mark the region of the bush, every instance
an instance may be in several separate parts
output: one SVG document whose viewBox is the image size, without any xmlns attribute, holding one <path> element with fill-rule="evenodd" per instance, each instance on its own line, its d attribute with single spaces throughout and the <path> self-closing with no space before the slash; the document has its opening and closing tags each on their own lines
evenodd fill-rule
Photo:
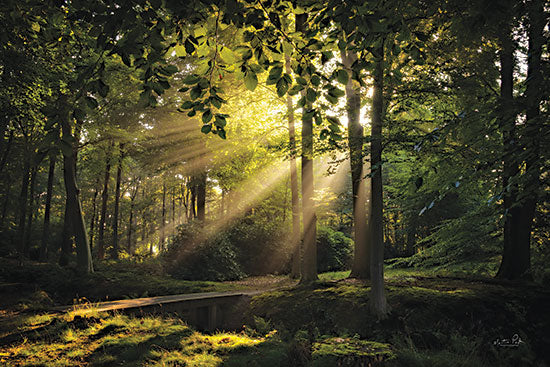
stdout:
<svg viewBox="0 0 550 367">
<path fill-rule="evenodd" d="M 168 251 L 163 255 L 163 259 L 167 272 L 176 278 L 190 280 L 204 280 L 221 281 L 241 279 L 245 274 L 237 260 L 237 254 L 226 233 L 209 233 L 197 223 L 192 223 L 178 227 L 178 233 L 170 239 L 168 246 Z"/>
<path fill-rule="evenodd" d="M 280 223 L 263 219 L 256 215 L 245 218 L 233 224 L 227 234 L 238 255 L 238 260 L 246 273 L 252 275 L 258 275 L 278 273 L 282 273 L 289 261 L 291 251 L 289 242 L 284 240 L 288 234 L 286 230 L 287 228 Z"/>
<path fill-rule="evenodd" d="M 352 251 L 353 241 L 343 233 L 334 230 L 329 227 L 319 226 L 317 232 L 317 257 L 318 271 L 321 272 L 346 270 L 350 268 L 352 256 Z"/>
</svg>

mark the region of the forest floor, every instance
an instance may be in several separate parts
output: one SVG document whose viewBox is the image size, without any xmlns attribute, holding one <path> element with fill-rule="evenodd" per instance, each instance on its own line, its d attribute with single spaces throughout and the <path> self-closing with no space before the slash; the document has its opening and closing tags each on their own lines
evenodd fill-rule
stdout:
<svg viewBox="0 0 550 367">
<path fill-rule="evenodd" d="M 169 278 L 146 266 L 123 264 L 110 264 L 100 267 L 95 275 L 85 279 L 45 264 L 34 275 L 37 264 L 28 264 L 20 268 L 0 258 L 0 313 L 0 366 L 113 366 L 117 365 L 158 366 L 356 366 L 367 365 L 416 366 L 550 366 L 550 355 L 547 347 L 550 343 L 550 291 L 534 283 L 499 282 L 486 277 L 459 276 L 426 269 L 390 269 L 386 275 L 386 290 L 391 312 L 386 320 L 378 321 L 370 316 L 368 311 L 369 283 L 347 278 L 348 272 L 322 273 L 319 281 L 308 286 L 298 286 L 295 281 L 283 276 L 268 276 L 223 283 L 182 281 Z M 208 333 L 196 331 L 174 316 L 133 317 L 119 314 L 91 313 L 85 317 L 46 312 L 52 305 L 86 301 L 208 291 L 238 290 L 268 290 L 253 298 L 247 313 L 248 325 L 237 331 Z M 519 337 L 507 345 L 504 339 L 512 340 L 515 334 Z"/>
</svg>

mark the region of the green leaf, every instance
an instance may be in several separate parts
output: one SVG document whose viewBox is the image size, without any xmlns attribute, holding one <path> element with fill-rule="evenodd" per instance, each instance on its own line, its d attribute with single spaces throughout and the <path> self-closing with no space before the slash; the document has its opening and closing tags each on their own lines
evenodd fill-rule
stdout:
<svg viewBox="0 0 550 367">
<path fill-rule="evenodd" d="M 187 116 L 192 117 L 194 117 L 196 115 L 196 111 L 194 110 L 192 110 L 188 112 Z"/>
<path fill-rule="evenodd" d="M 211 124 L 207 124 L 202 126 L 201 131 L 202 133 L 207 134 L 212 130 L 212 126 Z"/>
<path fill-rule="evenodd" d="M 221 109 L 221 102 L 218 98 L 212 97 L 211 96 L 210 100 L 213 106 L 219 109 L 220 107 Z"/>
<path fill-rule="evenodd" d="M 317 86 L 319 86 L 321 81 L 319 76 L 318 75 L 314 75 L 311 77 L 311 81 L 312 85 Z"/>
<path fill-rule="evenodd" d="M 237 58 L 232 50 L 226 47 L 222 47 L 220 53 L 220 55 L 223 61 L 228 64 L 232 64 L 236 62 L 237 60 Z"/>
<path fill-rule="evenodd" d="M 193 75 L 188 75 L 183 79 L 183 83 L 189 85 L 196 84 L 201 79 L 197 76 Z"/>
<path fill-rule="evenodd" d="M 190 98 L 193 100 L 197 100 L 195 99 L 199 98 L 202 93 L 202 89 L 200 87 L 196 86 L 195 87 L 191 89 L 190 94 Z"/>
<path fill-rule="evenodd" d="M 218 129 L 217 132 L 220 138 L 224 139 L 225 141 L 226 137 L 226 131 L 223 129 Z"/>
<path fill-rule="evenodd" d="M 213 116 L 211 111 L 212 110 L 208 109 L 207 110 L 203 112 L 202 117 L 202 121 L 203 123 L 207 123 L 211 120 Z"/>
<path fill-rule="evenodd" d="M 180 107 L 180 108 L 186 110 L 186 109 L 190 109 L 196 104 L 193 102 L 189 101 L 185 101 Z"/>
<path fill-rule="evenodd" d="M 306 79 L 302 77 L 297 77 L 296 79 L 297 83 L 298 83 L 302 85 L 307 85 L 308 83 Z"/>
<path fill-rule="evenodd" d="M 218 127 L 220 128 L 224 128 L 226 126 L 227 122 L 225 116 L 221 114 L 216 114 L 215 116 L 215 120 L 214 124 Z"/>
<path fill-rule="evenodd" d="M 304 87 L 303 85 L 296 84 L 298 85 L 294 85 L 288 92 L 288 94 L 293 95 L 295 95 L 306 87 Z"/>
<path fill-rule="evenodd" d="M 285 95 L 289 87 L 289 85 L 286 80 L 285 78 L 280 78 L 276 85 L 277 91 L 278 96 L 281 97 Z"/>
<path fill-rule="evenodd" d="M 316 100 L 317 96 L 317 94 L 315 90 L 311 88 L 308 88 L 306 93 L 306 97 L 309 102 L 314 102 Z"/>
<path fill-rule="evenodd" d="M 283 70 L 284 69 L 280 66 L 275 66 L 271 68 L 271 69 L 268 76 L 268 80 L 275 80 L 276 83 L 281 77 Z M 276 84 L 274 83 L 273 83 L 271 84 Z"/>
<path fill-rule="evenodd" d="M 190 55 L 195 51 L 195 47 L 192 42 L 188 39 L 187 38 L 184 44 L 185 49 L 188 55 Z"/>
<path fill-rule="evenodd" d="M 250 90 L 250 91 L 254 91 L 258 83 L 258 81 L 257 77 L 255 73 L 251 71 L 249 71 L 245 73 L 244 81 L 246 88 Z"/>
<path fill-rule="evenodd" d="M 349 76 L 346 70 L 342 69 L 339 69 L 337 73 L 337 80 L 341 83 L 346 85 L 349 79 Z"/>
</svg>

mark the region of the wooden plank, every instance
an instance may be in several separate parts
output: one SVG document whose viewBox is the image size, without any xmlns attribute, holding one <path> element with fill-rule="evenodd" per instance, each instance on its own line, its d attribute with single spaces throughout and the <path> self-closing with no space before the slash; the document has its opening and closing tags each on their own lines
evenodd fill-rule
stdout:
<svg viewBox="0 0 550 367">
<path fill-rule="evenodd" d="M 198 293 L 174 295 L 121 300 L 80 305 L 66 306 L 61 306 L 53 308 L 54 311 L 65 312 L 69 311 L 78 312 L 84 312 L 99 311 L 97 312 L 120 310 L 145 307 L 173 303 L 204 303 L 202 301 L 207 304 L 216 303 L 225 299 L 260 293 L 261 292 L 242 292 L 230 291 L 228 292 L 214 292 Z"/>
</svg>

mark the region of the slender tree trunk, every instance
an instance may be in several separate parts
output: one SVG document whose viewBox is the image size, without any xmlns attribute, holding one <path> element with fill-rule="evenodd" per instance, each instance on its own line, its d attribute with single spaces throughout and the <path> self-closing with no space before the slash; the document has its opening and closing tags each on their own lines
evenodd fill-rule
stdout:
<svg viewBox="0 0 550 367">
<path fill-rule="evenodd" d="M 197 187 L 197 193 L 196 197 L 197 203 L 197 219 L 203 222 L 205 221 L 206 191 L 206 186 L 207 176 L 205 172 L 200 175 Z"/>
<path fill-rule="evenodd" d="M 303 231 L 303 251 L 300 283 L 309 283 L 318 279 L 317 274 L 317 257 L 316 234 L 316 219 L 315 208 L 313 200 L 314 191 L 313 174 L 313 122 L 312 118 L 305 118 L 306 113 L 311 107 L 311 103 L 306 103 L 303 108 L 302 115 L 302 193 Z M 307 14 L 296 15 L 296 31 L 304 32 L 307 18 Z"/>
<path fill-rule="evenodd" d="M 361 97 L 358 83 L 352 79 L 352 65 L 357 59 L 357 55 L 353 52 L 348 52 L 344 51 L 342 54 L 342 60 L 350 76 L 346 88 L 348 124 L 348 144 L 350 156 L 351 175 L 352 181 L 353 205 L 354 240 L 355 244 L 354 251 L 354 257 L 350 277 L 362 279 L 368 279 L 370 275 L 369 239 L 367 237 L 366 196 L 363 167 L 363 145 L 364 141 L 363 128 L 360 122 L 360 117 Z"/>
<path fill-rule="evenodd" d="M 500 123 L 503 137 L 504 162 L 502 184 L 503 184 L 504 198 L 503 202 L 505 216 L 504 225 L 503 258 L 497 276 L 503 278 L 508 278 L 512 277 L 514 262 L 517 254 L 515 254 L 519 240 L 518 236 L 520 230 L 518 226 L 521 213 L 521 209 L 517 202 L 518 186 L 516 181 L 519 176 L 519 165 L 515 158 L 517 153 L 515 124 L 516 114 L 514 103 L 513 91 L 514 46 L 511 37 L 511 29 L 507 27 L 501 36 L 500 67 L 501 84 L 500 89 L 500 108 L 501 119 Z"/>
<path fill-rule="evenodd" d="M 111 153 L 114 146 L 114 142 L 111 142 L 108 149 L 106 153 L 106 162 L 104 178 L 104 182 L 102 194 L 102 200 L 100 216 L 99 222 L 98 245 L 97 253 L 98 259 L 103 259 L 105 255 L 105 244 L 104 235 L 106 219 L 107 211 L 108 193 L 110 176 L 111 164 Z"/>
<path fill-rule="evenodd" d="M 162 217 L 160 232 L 161 236 L 160 237 L 159 248 L 159 252 L 163 250 L 164 249 L 165 237 L 166 214 L 166 185 L 165 181 L 163 181 L 162 202 L 162 214 L 161 219 Z"/>
<path fill-rule="evenodd" d="M 25 234 L 24 247 L 24 253 L 26 257 L 29 257 L 30 249 L 30 244 L 32 232 L 33 217 L 34 211 L 34 200 L 36 183 L 37 167 L 33 166 L 31 170 L 30 188 L 28 210 L 28 216 Z"/>
<path fill-rule="evenodd" d="M 378 60 L 375 61 L 375 69 L 373 74 L 374 82 L 373 90 L 372 113 L 371 166 L 372 173 L 371 186 L 371 195 L 372 209 L 369 220 L 372 227 L 371 258 L 370 272 L 371 274 L 371 292 L 370 303 L 371 311 L 379 318 L 385 318 L 388 312 L 384 286 L 384 248 L 383 225 L 383 195 L 382 172 L 382 135 L 384 108 L 383 91 L 384 51 L 383 46 L 376 50 Z"/>
<path fill-rule="evenodd" d="M 2 212 L 0 222 L 0 232 L 3 232 L 5 224 L 5 220 L 6 218 L 10 195 L 12 187 L 13 186 L 8 184 L 6 192 L 4 194 L 4 200 L 2 206 Z"/>
<path fill-rule="evenodd" d="M 7 163 L 10 151 L 12 146 L 14 131 L 12 128 L 9 133 L 9 135 L 7 145 L 3 153 L 2 158 L 0 162 L 0 173 L 2 173 Z M 2 136 L 3 138 L 3 133 Z"/>
<path fill-rule="evenodd" d="M 191 182 L 191 192 L 190 211 L 190 218 L 197 218 L 196 206 L 197 196 L 197 187 L 194 176 Z"/>
<path fill-rule="evenodd" d="M 19 222 L 17 234 L 17 241 L 20 259 L 22 259 L 25 255 L 25 231 L 27 208 L 28 189 L 29 184 L 30 170 L 30 159 L 27 154 L 24 162 L 23 173 L 21 185 L 21 189 L 19 197 L 19 211 L 18 220 Z"/>
<path fill-rule="evenodd" d="M 175 202 L 176 202 L 175 195 L 175 188 L 172 188 L 171 192 L 172 200 L 172 207 L 171 224 L 174 230 L 175 230 L 176 225 L 175 216 L 176 207 Z"/>
<path fill-rule="evenodd" d="M 291 203 L 292 211 L 292 224 L 291 245 L 293 250 L 292 253 L 290 277 L 294 279 L 300 278 L 301 272 L 301 247 L 300 234 L 301 230 L 300 217 L 299 187 L 296 158 L 297 153 L 296 144 L 295 119 L 293 102 L 291 96 L 287 95 L 287 110 L 289 134 L 289 140 L 290 158 L 289 162 L 290 174 Z M 285 63 L 286 73 L 291 74 L 290 61 L 290 55 L 285 55 Z"/>
<path fill-rule="evenodd" d="M 122 171 L 122 167 L 124 155 L 124 144 L 119 142 L 119 159 L 117 169 L 116 183 L 115 192 L 115 201 L 113 221 L 113 238 L 112 255 L 111 253 L 112 258 L 117 259 L 119 258 L 119 245 L 118 230 L 119 218 L 120 196 L 121 181 Z"/>
<path fill-rule="evenodd" d="M 46 197 L 45 204 L 44 221 L 43 226 L 41 243 L 40 256 L 40 261 L 46 261 L 48 257 L 48 250 L 50 235 L 50 219 L 51 203 L 53 191 L 53 184 L 55 172 L 56 155 L 50 152 L 49 159 L 49 166 Z"/>
<path fill-rule="evenodd" d="M 59 262 L 59 266 L 66 266 L 69 264 L 69 260 L 72 252 L 72 241 L 71 228 L 72 224 L 71 222 L 69 206 L 70 204 L 68 199 L 66 199 L 65 203 L 64 222 L 63 226 L 61 248 Z"/>
<path fill-rule="evenodd" d="M 99 176 L 98 176 L 96 184 L 94 188 L 94 191 L 92 199 L 92 215 L 90 221 L 90 231 L 89 235 L 90 239 L 90 246 L 92 253 L 96 253 L 94 247 L 94 242 L 97 217 L 97 197 L 99 194 L 99 190 L 100 180 Z"/>
<path fill-rule="evenodd" d="M 69 206 L 72 225 L 72 230 L 74 234 L 76 247 L 77 259 L 77 269 L 84 273 L 89 273 L 93 272 L 93 266 L 90 247 L 83 216 L 79 196 L 79 191 L 76 181 L 76 166 L 77 150 L 73 143 L 73 153 L 69 155 L 64 155 L 64 177 L 67 199 Z M 66 141 L 77 141 L 72 134 L 71 129 L 69 113 L 69 107 L 66 100 L 64 100 L 61 107 L 60 120 L 62 127 L 63 139 Z"/>
<path fill-rule="evenodd" d="M 135 199 L 136 199 L 139 188 L 139 179 L 136 183 L 136 186 L 134 191 L 131 196 L 129 219 L 128 223 L 128 227 L 127 248 L 128 254 L 133 255 L 132 237 L 133 231 L 133 218 L 135 203 Z"/>
<path fill-rule="evenodd" d="M 515 260 L 514 271 L 511 278 L 520 278 L 532 279 L 531 270 L 530 251 L 532 228 L 539 196 L 541 169 L 540 149 L 542 136 L 548 136 L 547 123 L 545 124 L 541 118 L 540 109 L 543 94 L 542 51 L 545 40 L 543 33 L 546 22 L 545 16 L 544 1 L 540 0 L 533 0 L 528 3 L 528 15 L 530 23 L 528 30 L 528 65 L 525 95 L 527 104 L 526 113 L 525 142 L 526 160 L 525 201 L 521 211 L 521 219 L 518 227 L 520 231 L 519 235 L 517 256 Z"/>
</svg>

